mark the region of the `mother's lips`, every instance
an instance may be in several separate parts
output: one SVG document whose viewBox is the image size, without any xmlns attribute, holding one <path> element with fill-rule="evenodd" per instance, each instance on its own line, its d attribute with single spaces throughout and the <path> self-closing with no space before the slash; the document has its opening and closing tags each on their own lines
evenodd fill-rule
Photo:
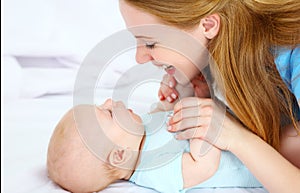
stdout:
<svg viewBox="0 0 300 193">
<path fill-rule="evenodd" d="M 176 70 L 174 66 L 171 65 L 163 69 L 170 75 L 174 75 L 175 74 L 175 70 Z"/>
<path fill-rule="evenodd" d="M 172 75 L 176 74 L 175 73 L 176 68 L 172 65 L 165 64 L 154 62 L 156 61 L 152 61 L 153 65 L 157 66 L 164 69 L 168 74 Z"/>
</svg>

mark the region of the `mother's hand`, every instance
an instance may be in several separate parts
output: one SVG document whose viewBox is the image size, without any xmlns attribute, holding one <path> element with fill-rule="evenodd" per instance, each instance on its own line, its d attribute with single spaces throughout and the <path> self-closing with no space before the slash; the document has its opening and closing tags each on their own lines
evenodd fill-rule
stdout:
<svg viewBox="0 0 300 193">
<path fill-rule="evenodd" d="M 201 139 L 207 141 L 217 147 L 224 150 L 229 150 L 235 141 L 238 140 L 238 135 L 241 130 L 245 130 L 232 116 L 226 112 L 225 106 L 220 104 L 208 98 L 187 97 L 183 99 L 176 104 L 174 108 L 174 115 L 169 121 L 169 125 L 168 130 L 171 132 L 178 132 L 176 138 L 180 140 L 187 139 L 192 139 L 196 138 Z"/>
</svg>

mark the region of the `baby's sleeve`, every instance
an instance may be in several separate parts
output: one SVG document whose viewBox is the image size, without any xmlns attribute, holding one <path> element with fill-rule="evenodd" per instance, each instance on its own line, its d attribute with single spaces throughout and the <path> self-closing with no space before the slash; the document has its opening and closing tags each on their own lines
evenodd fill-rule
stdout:
<svg viewBox="0 0 300 193">
<path fill-rule="evenodd" d="M 219 167 L 216 173 L 210 178 L 202 183 L 197 185 L 192 188 L 232 188 L 236 187 L 245 188 L 261 188 L 262 186 L 261 184 L 255 177 L 246 167 L 235 155 L 230 152 L 226 151 L 222 151 L 221 156 Z"/>
<path fill-rule="evenodd" d="M 130 181 L 140 186 L 151 188 L 159 192 L 168 193 L 178 193 L 182 190 L 183 186 L 182 169 L 182 154 L 177 156 L 173 159 L 168 162 L 156 167 L 146 169 L 140 168 L 134 172 L 134 173 L 130 179 Z M 159 157 L 154 158 L 158 160 Z"/>
</svg>

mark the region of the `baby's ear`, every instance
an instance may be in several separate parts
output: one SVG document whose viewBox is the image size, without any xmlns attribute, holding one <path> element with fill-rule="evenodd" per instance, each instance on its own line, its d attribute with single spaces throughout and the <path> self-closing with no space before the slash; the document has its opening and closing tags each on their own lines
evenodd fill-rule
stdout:
<svg viewBox="0 0 300 193">
<path fill-rule="evenodd" d="M 110 152 L 109 159 L 109 163 L 113 166 L 120 168 L 122 168 L 126 167 L 126 163 L 131 159 L 133 154 L 131 150 L 129 149 L 124 149 L 120 147 L 116 147 Z"/>
</svg>

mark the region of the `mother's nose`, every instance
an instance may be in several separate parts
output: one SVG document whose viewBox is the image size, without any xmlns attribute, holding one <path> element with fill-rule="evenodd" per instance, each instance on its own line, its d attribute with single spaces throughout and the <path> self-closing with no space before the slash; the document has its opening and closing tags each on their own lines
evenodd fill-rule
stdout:
<svg viewBox="0 0 300 193">
<path fill-rule="evenodd" d="M 150 61 L 154 60 L 154 59 L 151 54 L 151 50 L 150 52 L 145 46 L 138 46 L 136 49 L 136 62 L 139 64 L 143 64 Z"/>
</svg>

